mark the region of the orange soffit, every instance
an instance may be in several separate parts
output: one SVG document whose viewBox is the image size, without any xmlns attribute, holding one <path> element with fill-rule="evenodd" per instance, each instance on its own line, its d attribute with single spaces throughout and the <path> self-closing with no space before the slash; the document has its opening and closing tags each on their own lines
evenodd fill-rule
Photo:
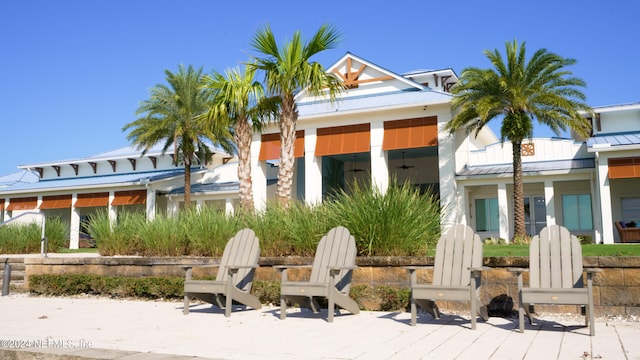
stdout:
<svg viewBox="0 0 640 360">
<path fill-rule="evenodd" d="M 18 198 L 10 199 L 8 205 L 6 209 L 7 211 L 22 210 L 31 210 L 36 209 L 37 205 L 37 197 L 29 197 L 27 198 Z"/>
<path fill-rule="evenodd" d="M 127 205 L 146 204 L 146 190 L 133 190 L 131 191 L 127 191 L 115 192 L 114 200 L 112 201 L 111 205 L 115 206 L 120 205 Z"/>
<path fill-rule="evenodd" d="M 78 194 L 76 202 L 75 201 L 74 207 L 78 208 L 85 207 L 106 207 L 109 202 L 109 193 L 90 193 L 86 194 Z"/>
<path fill-rule="evenodd" d="M 384 124 L 383 150 L 393 150 L 424 147 L 437 146 L 438 142 L 437 121 L 437 116 L 393 121 L 386 121 Z"/>
<path fill-rule="evenodd" d="M 317 131 L 317 139 L 315 152 L 315 156 L 322 156 L 357 153 L 370 151 L 370 124 L 357 124 L 359 125 L 342 126 L 326 128 L 319 128 Z"/>
<path fill-rule="evenodd" d="M 280 146 L 281 148 L 280 133 L 273 133 L 271 134 L 263 134 L 261 138 L 261 145 L 259 157 L 259 161 L 275 160 L 280 158 Z M 296 132 L 296 139 L 294 145 L 294 157 L 299 158 L 304 156 L 304 130 L 300 130 Z"/>
<path fill-rule="evenodd" d="M 609 174 L 609 179 L 636 178 L 640 178 L 640 157 L 629 157 L 625 158 L 612 158 L 608 160 Z"/>
<path fill-rule="evenodd" d="M 70 208 L 72 201 L 72 195 L 60 195 L 58 196 L 43 196 L 42 201 L 39 208 L 42 209 L 53 209 Z"/>
</svg>

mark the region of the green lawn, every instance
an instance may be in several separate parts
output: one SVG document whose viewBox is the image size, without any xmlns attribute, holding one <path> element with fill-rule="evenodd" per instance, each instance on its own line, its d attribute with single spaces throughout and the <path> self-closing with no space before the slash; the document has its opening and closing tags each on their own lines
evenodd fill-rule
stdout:
<svg viewBox="0 0 640 360">
<path fill-rule="evenodd" d="M 640 243 L 636 244 L 619 244 L 597 245 L 596 244 L 582 245 L 583 252 L 583 256 L 640 256 Z M 522 256 L 527 257 L 529 254 L 529 245 L 483 245 L 483 253 L 484 257 L 518 257 Z M 71 250 L 71 249 L 60 248 L 57 253 L 98 253 L 98 248 L 84 248 Z M 435 248 L 429 252 L 429 256 L 435 256 Z"/>
<path fill-rule="evenodd" d="M 57 252 L 58 253 L 98 253 L 100 249 L 96 248 L 85 248 L 73 249 L 63 248 L 59 248 Z"/>
<path fill-rule="evenodd" d="M 582 246 L 583 252 L 583 256 L 640 256 L 640 244 L 610 244 L 604 245 L 590 244 Z M 498 257 L 521 256 L 529 256 L 528 245 L 483 245 L 483 253 L 484 257 Z"/>
</svg>

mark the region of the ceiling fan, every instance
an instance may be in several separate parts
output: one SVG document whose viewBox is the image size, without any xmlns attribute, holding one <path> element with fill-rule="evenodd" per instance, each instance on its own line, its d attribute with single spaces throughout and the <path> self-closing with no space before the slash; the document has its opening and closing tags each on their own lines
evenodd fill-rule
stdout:
<svg viewBox="0 0 640 360">
<path fill-rule="evenodd" d="M 402 165 L 397 168 L 399 168 L 405 170 L 415 167 L 412 165 L 406 165 L 405 162 L 405 153 L 403 150 L 402 155 Z"/>
<path fill-rule="evenodd" d="M 355 173 L 365 171 L 364 169 L 356 168 L 357 156 L 354 155 L 354 160 L 352 169 L 350 171 Z"/>
</svg>

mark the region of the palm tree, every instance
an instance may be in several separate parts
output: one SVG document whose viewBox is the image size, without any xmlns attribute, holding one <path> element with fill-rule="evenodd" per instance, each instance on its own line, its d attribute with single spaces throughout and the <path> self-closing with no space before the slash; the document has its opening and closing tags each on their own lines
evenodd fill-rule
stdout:
<svg viewBox="0 0 640 360">
<path fill-rule="evenodd" d="M 582 136 L 587 136 L 591 130 L 588 120 L 579 112 L 591 110 L 584 102 L 587 97 L 577 88 L 587 86 L 584 81 L 574 76 L 566 67 L 575 64 L 576 60 L 561 57 L 544 49 L 537 50 L 530 59 L 526 60 L 525 41 L 520 45 L 515 41 L 506 43 L 506 64 L 498 50 L 483 52 L 493 65 L 494 69 L 483 69 L 472 67 L 464 69 L 458 85 L 451 90 L 454 95 L 452 106 L 456 114 L 446 127 L 452 133 L 463 126 L 469 132 L 473 131 L 477 134 L 491 119 L 502 118 L 501 133 L 501 141 L 509 140 L 513 148 L 514 216 L 514 238 L 526 237 L 524 222 L 524 197 L 522 171 L 521 146 L 524 139 L 530 139 L 533 135 L 533 119 L 549 127 L 558 135 L 569 127 Z"/>
<path fill-rule="evenodd" d="M 122 131 L 130 130 L 126 138 L 139 149 L 143 149 L 143 155 L 152 147 L 159 142 L 164 141 L 163 153 L 173 145 L 173 161 L 176 166 L 181 160 L 184 165 L 185 176 L 184 180 L 185 194 L 185 205 L 190 206 L 191 178 L 191 167 L 196 157 L 201 163 L 206 163 L 211 156 L 211 152 L 204 140 L 208 139 L 214 144 L 220 144 L 227 152 L 232 152 L 231 135 L 226 124 L 212 124 L 197 118 L 208 110 L 209 92 L 204 89 L 204 77 L 201 68 L 195 69 L 190 65 L 186 69 L 180 64 L 177 74 L 165 69 L 166 80 L 169 85 L 158 84 L 150 90 L 150 98 L 141 102 L 136 112 L 139 118 L 123 126 Z"/>
<path fill-rule="evenodd" d="M 311 62 L 309 58 L 325 50 L 334 48 L 341 42 L 341 36 L 335 27 L 323 24 L 309 42 L 303 43 L 300 32 L 296 31 L 291 39 L 279 48 L 269 24 L 258 30 L 251 43 L 254 50 L 265 57 L 255 57 L 255 62 L 252 66 L 264 72 L 266 88 L 270 94 L 281 98 L 279 120 L 281 146 L 277 188 L 277 198 L 282 205 L 287 207 L 292 194 L 293 172 L 295 163 L 294 150 L 298 112 L 294 97 L 303 90 L 314 96 L 329 96 L 330 101 L 334 101 L 342 89 L 342 84 L 337 77 L 332 74 L 327 73 L 322 65 L 316 62 Z"/>
<path fill-rule="evenodd" d="M 221 119 L 234 125 L 234 140 L 238 153 L 238 169 L 240 209 L 246 211 L 254 211 L 254 206 L 250 160 L 251 156 L 250 148 L 254 129 L 259 131 L 266 120 L 270 119 L 277 109 L 276 98 L 266 98 L 264 89 L 261 83 L 254 80 L 256 69 L 248 65 L 243 74 L 239 68 L 226 69 L 225 74 L 214 72 L 211 76 L 206 78 L 206 87 L 214 92 L 211 107 L 206 116 L 210 120 Z"/>
</svg>

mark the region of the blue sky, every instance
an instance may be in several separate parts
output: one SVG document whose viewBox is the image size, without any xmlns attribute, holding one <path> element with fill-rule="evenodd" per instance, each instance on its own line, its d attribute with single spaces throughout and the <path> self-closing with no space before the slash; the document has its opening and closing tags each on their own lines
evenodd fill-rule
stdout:
<svg viewBox="0 0 640 360">
<path fill-rule="evenodd" d="M 270 24 L 280 43 L 299 29 L 307 40 L 324 22 L 336 26 L 345 37 L 341 47 L 321 54 L 316 59 L 327 68 L 348 51 L 396 73 L 414 70 L 451 68 L 459 74 L 468 66 L 490 67 L 483 50 L 504 49 L 505 41 L 526 41 L 529 55 L 541 47 L 578 61 L 570 70 L 589 84 L 584 90 L 589 106 L 599 106 L 640 102 L 640 73 L 637 68 L 640 50 L 637 24 L 640 7 L 635 1 L 487 1 L 463 0 L 454 2 L 414 1 L 375 2 L 369 1 L 220 1 L 188 0 L 180 1 L 150 0 L 5 0 L 0 5 L 0 129 L 3 151 L 0 160 L 0 176 L 16 172 L 16 166 L 89 156 L 129 145 L 121 128 L 133 120 L 139 103 L 147 98 L 149 88 L 164 81 L 164 69 L 176 71 L 178 64 L 201 66 L 207 71 L 221 71 L 246 61 L 251 54 L 250 40 L 260 26 Z M 535 136 L 552 136 L 546 128 L 537 128 Z"/>
</svg>

